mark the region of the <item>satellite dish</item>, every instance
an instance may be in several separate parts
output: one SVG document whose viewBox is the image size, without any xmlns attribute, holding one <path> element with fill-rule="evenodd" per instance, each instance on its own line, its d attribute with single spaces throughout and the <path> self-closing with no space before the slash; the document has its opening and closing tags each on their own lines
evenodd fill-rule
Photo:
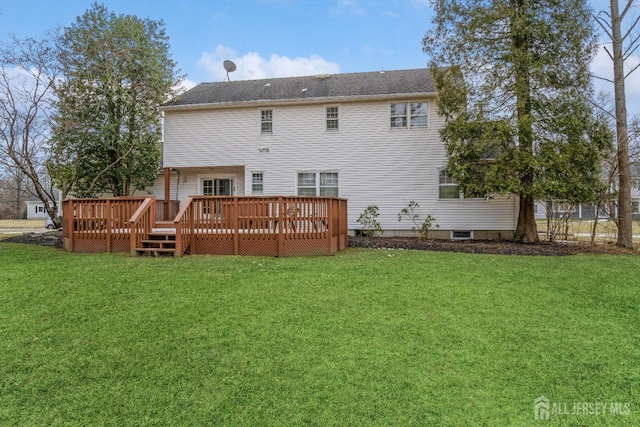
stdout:
<svg viewBox="0 0 640 427">
<path fill-rule="evenodd" d="M 223 63 L 224 69 L 227 71 L 226 80 L 230 81 L 229 74 L 231 72 L 232 72 L 236 70 L 236 65 L 233 61 L 229 60 L 225 60 Z"/>
</svg>

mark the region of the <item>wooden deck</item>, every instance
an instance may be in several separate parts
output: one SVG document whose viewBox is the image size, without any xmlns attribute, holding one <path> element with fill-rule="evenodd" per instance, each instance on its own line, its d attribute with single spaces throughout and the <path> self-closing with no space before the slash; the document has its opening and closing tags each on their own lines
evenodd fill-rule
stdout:
<svg viewBox="0 0 640 427">
<path fill-rule="evenodd" d="M 338 198 L 281 196 L 267 197 L 192 196 L 171 219 L 167 220 L 166 212 L 177 211 L 176 201 L 161 201 L 154 198 L 70 199 L 63 201 L 63 236 L 65 249 L 71 252 L 130 252 L 132 256 L 147 254 L 170 254 L 177 257 L 188 254 L 287 256 L 329 255 L 345 248 L 347 243 L 347 200 Z"/>
</svg>

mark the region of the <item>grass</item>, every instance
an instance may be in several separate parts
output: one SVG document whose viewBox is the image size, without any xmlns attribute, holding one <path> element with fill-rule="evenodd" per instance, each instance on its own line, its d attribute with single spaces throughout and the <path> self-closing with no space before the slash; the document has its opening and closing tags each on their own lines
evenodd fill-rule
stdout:
<svg viewBox="0 0 640 427">
<path fill-rule="evenodd" d="M 0 243 L 0 425 L 315 425 L 322 426 L 399 425 L 534 425 L 534 399 L 542 395 L 571 409 L 574 402 L 629 403 L 629 415 L 553 415 L 541 425 L 640 425 L 640 296 L 638 289 L 640 264 L 635 256 L 518 257 L 409 251 L 349 250 L 332 257 L 278 259 L 274 258 L 192 256 L 181 258 L 132 258 L 117 254 L 71 254 L 55 249 Z"/>
<path fill-rule="evenodd" d="M 568 222 L 569 240 L 576 240 L 590 242 L 593 225 L 593 220 L 585 219 L 575 219 Z M 596 229 L 596 237 L 595 241 L 599 243 L 616 243 L 618 230 L 613 220 L 599 219 Z M 632 232 L 634 236 L 633 241 L 635 246 L 640 245 L 640 221 L 634 220 L 632 223 Z M 547 219 L 537 219 L 537 228 L 540 233 L 546 232 L 547 228 Z"/>
<path fill-rule="evenodd" d="M 5 220 L 0 220 L 0 228 L 44 228 L 45 219 L 7 219 Z"/>
</svg>

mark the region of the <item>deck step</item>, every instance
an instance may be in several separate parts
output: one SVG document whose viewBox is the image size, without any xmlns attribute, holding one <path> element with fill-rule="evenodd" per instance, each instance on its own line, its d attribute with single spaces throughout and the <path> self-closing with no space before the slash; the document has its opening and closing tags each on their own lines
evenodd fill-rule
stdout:
<svg viewBox="0 0 640 427">
<path fill-rule="evenodd" d="M 142 245 L 142 247 L 147 248 L 171 248 L 175 249 L 176 241 L 174 240 L 156 240 L 152 239 L 150 240 L 143 240 L 141 241 Z"/>
<path fill-rule="evenodd" d="M 149 255 L 156 256 L 165 255 L 169 255 L 173 256 L 177 249 L 173 248 L 163 248 L 149 247 L 145 247 L 143 248 L 136 248 L 136 251 L 141 255 Z"/>
<path fill-rule="evenodd" d="M 140 241 L 141 247 L 136 248 L 136 252 L 141 255 L 151 255 L 155 256 L 166 255 L 174 255 L 176 251 L 176 236 L 174 230 L 155 230 L 147 234 L 147 238 Z"/>
<path fill-rule="evenodd" d="M 175 225 L 173 221 L 156 221 L 155 224 L 155 228 L 161 228 L 174 229 L 175 227 Z"/>
</svg>

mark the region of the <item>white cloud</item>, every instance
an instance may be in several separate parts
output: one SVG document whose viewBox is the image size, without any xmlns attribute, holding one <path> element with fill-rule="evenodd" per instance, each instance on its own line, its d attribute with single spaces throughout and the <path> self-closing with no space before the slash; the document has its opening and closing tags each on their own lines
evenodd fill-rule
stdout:
<svg viewBox="0 0 640 427">
<path fill-rule="evenodd" d="M 245 80 L 260 79 L 272 77 L 287 77 L 322 74 L 327 73 L 332 74 L 339 73 L 340 69 L 338 63 L 330 62 L 315 54 L 308 57 L 291 58 L 272 54 L 268 59 L 263 57 L 259 53 L 251 52 L 239 56 L 230 48 L 219 44 L 213 52 L 203 52 L 197 64 L 201 68 L 205 69 L 212 81 L 223 81 L 226 77 L 226 71 L 223 66 L 224 60 L 232 60 L 237 66 L 236 71 L 229 74 L 231 80 Z"/>
<path fill-rule="evenodd" d="M 188 79 L 184 79 L 179 86 L 175 87 L 178 93 L 182 93 L 196 86 L 198 83 L 192 80 Z"/>
</svg>

